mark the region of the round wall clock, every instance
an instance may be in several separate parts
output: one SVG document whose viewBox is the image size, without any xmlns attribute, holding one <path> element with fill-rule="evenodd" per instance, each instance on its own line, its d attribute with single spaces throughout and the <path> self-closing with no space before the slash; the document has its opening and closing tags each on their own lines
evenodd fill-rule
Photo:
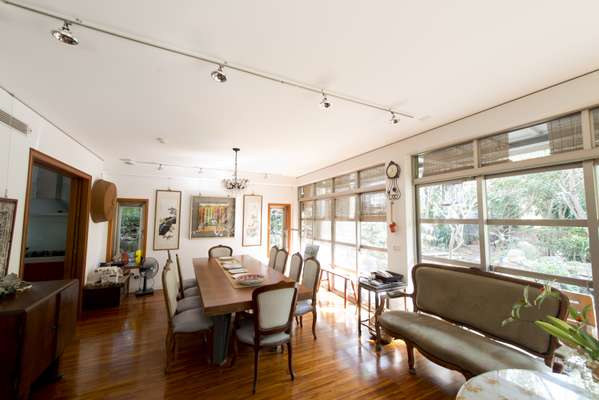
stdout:
<svg viewBox="0 0 599 400">
<path fill-rule="evenodd" d="M 396 179 L 399 177 L 400 173 L 400 168 L 398 164 L 392 161 L 390 161 L 386 168 L 386 174 L 388 179 Z"/>
</svg>

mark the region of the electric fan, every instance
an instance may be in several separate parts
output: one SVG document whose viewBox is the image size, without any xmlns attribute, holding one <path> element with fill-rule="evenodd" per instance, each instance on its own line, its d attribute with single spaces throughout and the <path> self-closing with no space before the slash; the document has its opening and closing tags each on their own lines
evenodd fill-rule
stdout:
<svg viewBox="0 0 599 400">
<path fill-rule="evenodd" d="M 140 271 L 140 276 L 143 280 L 142 286 L 135 292 L 136 296 L 143 296 L 153 294 L 153 290 L 154 278 L 158 272 L 159 268 L 159 263 L 155 258 L 145 257 L 139 269 Z M 148 285 L 148 280 L 151 280 L 151 285 Z"/>
</svg>

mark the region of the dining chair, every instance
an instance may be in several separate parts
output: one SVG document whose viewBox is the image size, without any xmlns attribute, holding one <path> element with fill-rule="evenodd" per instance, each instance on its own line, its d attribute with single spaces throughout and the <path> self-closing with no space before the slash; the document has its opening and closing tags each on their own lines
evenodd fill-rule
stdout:
<svg viewBox="0 0 599 400">
<path fill-rule="evenodd" d="M 179 298 L 183 299 L 191 297 L 198 297 L 200 294 L 197 282 L 194 278 L 187 281 L 193 281 L 193 285 L 189 285 L 189 282 L 186 289 L 185 284 L 182 278 L 179 255 L 177 253 L 175 257 L 177 266 L 177 272 L 176 276 L 179 290 Z M 171 258 L 167 262 L 172 263 Z"/>
<path fill-rule="evenodd" d="M 183 283 L 184 282 L 181 277 L 181 272 L 179 255 L 176 253 L 177 274 L 174 276 L 177 278 L 178 294 L 179 294 L 177 304 L 176 312 L 179 313 L 186 310 L 194 308 L 202 308 L 203 306 L 201 298 L 199 295 L 199 290 L 196 279 L 193 279 L 194 286 L 185 289 Z"/>
<path fill-rule="evenodd" d="M 307 300 L 299 301 L 296 306 L 295 312 L 295 316 L 299 318 L 299 323 L 303 328 L 303 317 L 305 314 L 312 313 L 313 318 L 312 327 L 312 332 L 315 340 L 317 339 L 315 330 L 317 318 L 317 311 L 316 307 L 317 303 L 317 294 L 320 282 L 320 275 L 321 267 L 319 262 L 316 258 L 310 257 L 305 260 L 303 268 L 302 281 L 302 285 L 312 289 L 312 294 L 311 299 Z"/>
<path fill-rule="evenodd" d="M 296 282 L 299 282 L 301 275 L 303 263 L 303 259 L 300 253 L 296 251 L 296 253 L 292 255 L 290 263 L 289 274 L 288 273 L 289 278 L 290 278 Z"/>
<path fill-rule="evenodd" d="M 177 270 L 180 284 L 181 288 L 181 292 L 183 295 L 184 290 L 190 288 L 197 287 L 197 283 L 196 279 L 193 278 L 183 279 L 181 271 L 180 260 L 179 256 L 180 255 L 176 254 L 176 258 Z"/>
<path fill-rule="evenodd" d="M 207 316 L 206 316 L 201 308 L 194 308 L 177 313 L 177 298 L 178 286 L 176 274 L 172 267 L 172 263 L 169 259 L 163 270 L 162 277 L 163 291 L 168 319 L 168 328 L 165 342 L 167 355 L 166 362 L 165 373 L 169 372 L 172 361 L 176 358 L 177 350 L 177 340 L 180 336 L 195 335 L 199 335 L 201 339 L 206 341 L 209 357 L 211 353 L 213 333 L 213 321 Z"/>
<path fill-rule="evenodd" d="M 284 274 L 288 257 L 288 252 L 284 249 L 279 249 L 277 253 L 275 260 L 274 270 L 279 272 L 282 274 Z"/>
<path fill-rule="evenodd" d="M 272 246 L 269 253 L 269 258 L 268 267 L 272 269 L 275 267 L 275 263 L 277 254 L 279 250 L 277 246 Z"/>
<path fill-rule="evenodd" d="M 233 250 L 231 247 L 223 245 L 218 245 L 210 248 L 208 252 L 210 258 L 211 257 L 225 257 L 232 256 L 233 252 Z"/>
<path fill-rule="evenodd" d="M 258 375 L 259 352 L 262 347 L 272 348 L 286 344 L 288 351 L 288 367 L 291 380 L 294 380 L 294 373 L 292 365 L 292 324 L 297 295 L 297 289 L 294 282 L 280 282 L 276 284 L 262 286 L 254 290 L 252 294 L 252 316 L 246 316 L 242 319 L 238 318 L 242 314 L 236 314 L 234 350 L 231 366 L 234 364 L 237 356 L 239 343 L 254 347 L 254 370 L 253 391 L 255 395 Z"/>
</svg>

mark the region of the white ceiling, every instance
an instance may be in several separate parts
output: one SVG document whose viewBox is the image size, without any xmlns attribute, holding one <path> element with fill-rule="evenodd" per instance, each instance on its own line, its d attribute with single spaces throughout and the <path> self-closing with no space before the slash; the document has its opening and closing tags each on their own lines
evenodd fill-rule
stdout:
<svg viewBox="0 0 599 400">
<path fill-rule="evenodd" d="M 0 3 L 0 83 L 109 161 L 126 158 L 230 169 L 233 145 L 241 147 L 240 170 L 297 176 L 597 68 L 599 64 L 598 2 L 528 1 L 405 1 L 389 0 L 374 2 L 351 0 L 194 1 L 138 0 L 123 1 L 39 0 L 26 3 L 90 23 L 208 56 L 398 109 L 421 117 L 391 125 L 387 113 L 333 100 L 333 108 L 324 113 L 318 106 L 318 95 L 230 71 L 227 84 L 216 84 L 209 76 L 213 66 L 74 26 L 73 31 L 82 43 L 77 48 L 63 45 L 51 39 L 50 30 L 61 24 L 55 20 Z M 155 137 L 166 137 L 168 145 L 157 144 Z"/>
</svg>

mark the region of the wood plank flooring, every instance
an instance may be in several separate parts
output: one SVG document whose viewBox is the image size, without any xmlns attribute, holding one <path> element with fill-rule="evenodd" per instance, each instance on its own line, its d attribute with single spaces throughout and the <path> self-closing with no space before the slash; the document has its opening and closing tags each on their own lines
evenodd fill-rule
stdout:
<svg viewBox="0 0 599 400">
<path fill-rule="evenodd" d="M 207 364 L 204 349 L 195 343 L 189 343 L 182 347 L 170 374 L 165 376 L 163 371 L 165 359 L 164 340 L 167 325 L 162 293 L 157 292 L 152 296 L 144 298 L 129 297 L 119 309 L 103 310 L 85 313 L 78 325 L 77 338 L 67 348 L 61 362 L 62 380 L 34 389 L 32 399 L 303 399 L 453 399 L 464 380 L 461 375 L 436 365 L 417 354 L 415 377 L 407 373 L 407 358 L 403 342 L 397 341 L 385 347 L 379 359 L 374 351 L 374 343 L 365 335 L 359 340 L 357 334 L 355 307 L 350 306 L 344 311 L 342 299 L 322 289 L 319 294 L 319 316 L 317 326 L 318 339 L 314 341 L 311 332 L 311 317 L 304 317 L 304 328 L 297 328 L 293 339 L 296 380 L 291 382 L 287 373 L 287 353 L 265 352 L 261 354 L 258 386 L 256 396 L 251 394 L 253 354 L 250 348 L 243 348 L 233 368 L 216 367 Z"/>
</svg>

